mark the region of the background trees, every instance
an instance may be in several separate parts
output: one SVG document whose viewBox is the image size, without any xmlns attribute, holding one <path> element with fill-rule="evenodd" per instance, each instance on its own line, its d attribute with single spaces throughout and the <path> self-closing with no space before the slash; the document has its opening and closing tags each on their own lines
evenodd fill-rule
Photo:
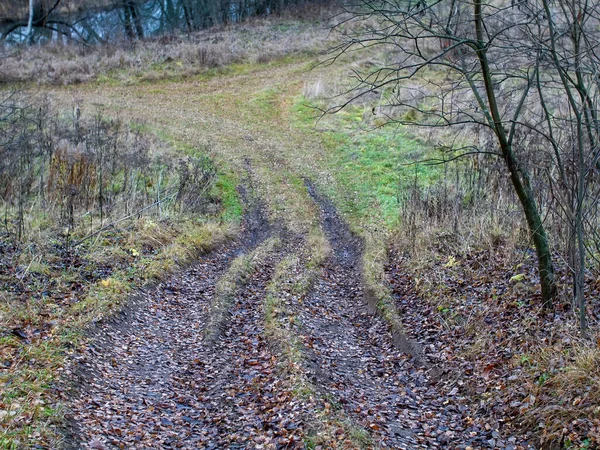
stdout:
<svg viewBox="0 0 600 450">
<path fill-rule="evenodd" d="M 472 155 L 500 158 L 523 210 L 537 255 L 543 304 L 549 308 L 556 291 L 552 253 L 558 249 L 568 262 L 573 278 L 574 292 L 581 310 L 581 326 L 585 328 L 584 276 L 586 255 L 596 233 L 596 214 L 598 155 L 598 122 L 597 117 L 598 59 L 597 48 L 599 7 L 583 0 L 549 2 L 545 0 L 499 1 L 381 1 L 359 0 L 346 6 L 347 20 L 343 26 L 344 42 L 335 49 L 334 59 L 342 53 L 373 46 L 385 48 L 386 61 L 375 69 L 357 72 L 352 99 L 369 92 L 380 93 L 381 101 L 377 111 L 390 122 L 427 127 L 453 127 L 464 132 L 452 142 L 438 143 L 445 161 Z M 471 137 L 476 134 L 488 137 L 478 142 Z"/>
<path fill-rule="evenodd" d="M 16 43 L 31 43 L 62 39 L 69 39 L 88 42 L 110 41 L 123 36 L 130 40 L 140 39 L 148 35 L 184 30 L 190 32 L 220 24 L 238 22 L 252 16 L 278 14 L 287 8 L 309 4 L 326 3 L 322 0 L 107 0 L 99 2 L 77 2 L 73 0 L 7 0 L 0 8 L 0 40 Z"/>
</svg>

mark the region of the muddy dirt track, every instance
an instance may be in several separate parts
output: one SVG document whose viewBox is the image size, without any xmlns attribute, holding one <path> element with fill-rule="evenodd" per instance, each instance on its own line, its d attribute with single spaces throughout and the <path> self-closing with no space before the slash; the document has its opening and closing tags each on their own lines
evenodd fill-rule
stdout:
<svg viewBox="0 0 600 450">
<path fill-rule="evenodd" d="M 73 359 L 75 391 L 67 407 L 70 424 L 66 447 L 74 449 L 351 449 L 355 448 L 442 449 L 523 449 L 529 447 L 514 437 L 500 435 L 496 427 L 485 429 L 471 420 L 483 405 L 470 405 L 458 390 L 444 382 L 443 369 L 426 366 L 396 345 L 386 323 L 367 304 L 363 290 L 362 242 L 351 232 L 321 188 L 332 178 L 322 163 L 325 151 L 314 136 L 292 129 L 287 119 L 290 98 L 307 82 L 304 64 L 294 64 L 227 78 L 219 77 L 200 83 L 166 83 L 154 91 L 151 86 L 83 87 L 79 91 L 57 93 L 67 102 L 76 97 L 132 120 L 140 118 L 175 141 L 189 146 L 208 145 L 212 157 L 246 177 L 240 191 L 245 201 L 245 220 L 237 240 L 201 258 L 193 266 L 133 298 L 123 314 L 96 327 L 93 342 Z M 311 234 L 315 229 L 322 235 L 330 254 L 315 267 Z M 273 94 L 269 118 L 255 99 Z M 235 289 L 224 296 L 221 288 L 233 279 Z M 216 331 L 210 326 L 219 318 Z"/>
<path fill-rule="evenodd" d="M 269 224 L 259 201 L 249 205 L 243 232 L 237 241 L 202 258 L 192 268 L 133 298 L 129 307 L 118 317 L 97 326 L 93 343 L 74 359 L 76 396 L 70 407 L 69 448 L 185 449 L 308 448 L 314 441 L 317 448 L 499 448 L 517 447 L 468 428 L 468 408 L 437 389 L 426 368 L 396 347 L 385 323 L 367 307 L 362 290 L 361 256 L 362 244 L 349 230 L 332 205 L 310 182 L 307 189 L 320 211 L 320 222 L 332 250 L 306 296 L 296 297 L 288 293 L 288 315 L 298 318 L 290 329 L 299 338 L 301 354 L 300 371 L 315 391 L 309 395 L 299 393 L 278 346 L 265 333 L 265 299 L 277 265 L 292 254 L 301 255 L 303 237 Z M 240 281 L 216 338 L 210 339 L 205 326 L 210 322 L 219 280 L 227 274 L 234 260 L 254 252 L 255 267 Z M 329 414 L 337 418 L 332 430 L 327 430 L 317 423 Z M 278 243 L 259 255 L 256 250 L 275 237 Z"/>
</svg>

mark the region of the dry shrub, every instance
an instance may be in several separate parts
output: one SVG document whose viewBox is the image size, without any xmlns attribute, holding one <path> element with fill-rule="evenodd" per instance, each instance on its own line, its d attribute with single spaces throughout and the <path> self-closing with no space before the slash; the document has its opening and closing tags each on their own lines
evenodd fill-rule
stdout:
<svg viewBox="0 0 600 450">
<path fill-rule="evenodd" d="M 207 193 L 213 183 L 216 173 L 216 169 L 211 160 L 207 157 L 197 157 L 179 161 L 177 170 L 178 176 L 177 196 L 175 200 L 181 208 L 191 212 L 204 212 L 207 205 Z"/>
<path fill-rule="evenodd" d="M 471 160 L 463 164 L 448 168 L 439 182 L 430 186 L 420 186 L 417 182 L 400 194 L 402 224 L 397 233 L 397 239 L 404 243 L 403 248 L 415 257 L 422 253 L 426 254 L 435 249 L 450 254 L 466 251 L 473 246 L 484 246 L 492 251 L 501 247 L 506 251 L 528 245 L 529 240 L 526 225 L 522 217 L 515 194 L 505 178 L 499 176 L 495 165 L 484 168 L 478 164 L 476 168 Z"/>
<path fill-rule="evenodd" d="M 563 344 L 560 349 L 541 348 L 541 353 L 546 357 L 540 361 L 545 363 L 539 370 L 548 375 L 548 380 L 531 386 L 537 400 L 535 407 L 526 412 L 526 423 L 531 426 L 540 428 L 540 440 L 543 447 L 548 448 L 558 445 L 563 448 L 569 448 L 575 444 L 583 445 L 587 448 L 600 448 L 600 372 L 600 350 L 597 345 L 591 345 L 576 338 L 573 346 Z"/>
<path fill-rule="evenodd" d="M 209 192 L 216 177 L 216 170 L 209 159 L 201 158 L 177 160 L 172 152 L 136 129 L 119 121 L 105 121 L 99 113 L 90 118 L 81 118 L 79 109 L 75 108 L 72 119 L 66 120 L 59 118 L 48 104 L 42 108 L 38 107 L 39 99 L 25 96 L 13 96 L 0 103 L 1 112 L 5 117 L 17 110 L 12 120 L 0 123 L 0 130 L 7 139 L 0 148 L 0 194 L 0 203 L 5 219 L 5 234 L 16 243 L 35 233 L 41 220 L 52 220 L 61 234 L 66 227 L 68 236 L 74 238 L 140 211 L 146 216 L 206 212 L 214 202 Z"/>
<path fill-rule="evenodd" d="M 198 65 L 204 68 L 213 68 L 222 65 L 224 60 L 226 60 L 226 53 L 220 52 L 219 49 L 212 47 L 208 47 L 204 45 L 200 45 L 196 47 L 185 46 L 181 53 L 181 59 L 189 64 Z"/>
<path fill-rule="evenodd" d="M 49 194 L 54 201 L 61 201 L 65 199 L 72 201 L 76 199 L 82 206 L 88 207 L 92 194 L 95 190 L 97 182 L 97 169 L 94 164 L 92 155 L 90 154 L 82 143 L 75 145 L 64 139 L 58 143 L 58 147 L 51 157 L 48 178 L 48 185 L 47 189 Z"/>
</svg>

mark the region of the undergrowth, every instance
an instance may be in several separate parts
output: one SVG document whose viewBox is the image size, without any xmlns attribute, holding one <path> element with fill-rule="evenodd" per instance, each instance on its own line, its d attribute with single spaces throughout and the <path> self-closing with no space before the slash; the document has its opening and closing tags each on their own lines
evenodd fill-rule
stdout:
<svg viewBox="0 0 600 450">
<path fill-rule="evenodd" d="M 597 447 L 600 412 L 597 407 L 597 331 L 592 332 L 592 340 L 582 339 L 578 333 L 569 285 L 571 275 L 564 264 L 557 264 L 557 276 L 561 289 L 554 315 L 544 315 L 540 309 L 535 260 L 521 209 L 499 161 L 478 154 L 441 165 L 448 157 L 437 143 L 449 139 L 469 141 L 464 132 L 451 137 L 445 132 L 428 132 L 405 125 L 382 126 L 387 120 L 378 113 L 379 98 L 364 96 L 333 116 L 320 116 L 321 112 L 342 101 L 348 87 L 341 78 L 320 76 L 304 87 L 303 95 L 295 103 L 296 127 L 319 134 L 328 152 L 326 159 L 331 176 L 321 187 L 336 203 L 356 233 L 364 237 L 363 272 L 367 293 L 392 328 L 397 324 L 416 340 L 428 341 L 418 330 L 430 320 L 447 333 L 434 334 L 430 339 L 446 343 L 448 357 L 470 362 L 471 369 L 457 368 L 459 376 L 486 384 L 486 394 L 480 397 L 475 386 L 469 395 L 475 400 L 497 405 L 496 416 L 503 417 L 512 431 L 526 432 L 543 447 L 590 448 Z M 402 273 L 411 281 L 405 290 L 390 289 L 389 271 Z M 555 248 L 561 248 L 564 224 L 549 216 L 547 225 L 555 237 Z M 589 269 L 586 292 L 590 299 L 597 296 L 596 268 Z M 489 352 L 504 346 L 513 353 L 507 362 Z M 591 323 L 597 324 L 598 306 L 593 304 L 587 308 Z M 406 304 L 403 296 L 416 291 L 421 295 Z M 441 361 L 435 364 L 456 365 Z"/>
<path fill-rule="evenodd" d="M 564 295 L 552 314 L 543 311 L 539 305 L 539 291 L 534 255 L 526 249 L 517 249 L 502 242 L 490 245 L 482 243 L 465 246 L 458 242 L 450 243 L 430 242 L 418 257 L 401 256 L 398 252 L 389 268 L 395 293 L 402 297 L 401 313 L 414 338 L 424 342 L 434 342 L 426 352 L 436 365 L 447 367 L 455 377 L 460 377 L 461 391 L 475 403 L 482 402 L 489 406 L 488 413 L 474 419 L 484 424 L 502 419 L 501 426 L 512 432 L 526 433 L 541 448 L 594 448 L 599 444 L 597 431 L 600 419 L 597 390 L 600 380 L 597 369 L 599 351 L 596 341 L 583 340 L 577 330 L 576 312 L 568 296 L 568 276 L 564 267 L 558 266 L 557 275 Z M 590 295 L 597 296 L 597 288 L 590 286 Z"/>
<path fill-rule="evenodd" d="M 47 103 L 32 96 L 15 93 L 3 99 L 4 117 L 11 117 L 0 124 L 2 135 L 0 174 L 0 208 L 3 218 L 0 246 L 0 386 L 0 442 L 3 448 L 24 448 L 33 443 L 56 449 L 63 417 L 58 381 L 66 358 L 83 340 L 85 327 L 118 310 L 135 288 L 160 279 L 189 262 L 200 252 L 206 252 L 233 236 L 242 212 L 235 190 L 236 179 L 216 168 L 202 147 L 185 158 L 157 139 L 140 131 L 143 127 L 103 118 L 99 113 L 91 118 L 80 117 L 77 111 L 62 117 Z"/>
</svg>

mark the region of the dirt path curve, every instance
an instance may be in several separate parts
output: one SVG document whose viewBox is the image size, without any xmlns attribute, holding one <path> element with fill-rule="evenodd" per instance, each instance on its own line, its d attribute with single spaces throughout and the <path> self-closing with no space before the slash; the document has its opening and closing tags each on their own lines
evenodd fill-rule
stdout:
<svg viewBox="0 0 600 450">
<path fill-rule="evenodd" d="M 238 172 L 245 172 L 249 163 L 254 168 L 254 194 L 265 201 L 264 217 L 240 239 L 240 244 L 202 258 L 193 268 L 166 281 L 144 295 L 124 318 L 100 331 L 101 341 L 82 355 L 80 364 L 85 367 L 81 395 L 72 405 L 74 430 L 71 448 L 165 448 L 258 448 L 272 449 L 303 448 L 314 436 L 313 420 L 334 409 L 355 435 L 348 448 L 494 448 L 493 439 L 478 434 L 472 435 L 468 423 L 470 412 L 451 392 L 442 392 L 425 369 L 396 348 L 385 323 L 365 306 L 362 289 L 361 245 L 337 214 L 332 204 L 311 185 L 302 186 L 303 177 L 321 180 L 321 186 L 332 178 L 322 161 L 324 152 L 314 136 L 294 130 L 282 113 L 290 108 L 279 104 L 297 95 L 305 78 L 304 63 L 274 67 L 247 74 L 198 82 L 163 83 L 156 89 L 151 85 L 104 87 L 92 86 L 59 93 L 65 101 L 75 97 L 102 104 L 107 111 L 147 123 L 174 141 L 191 147 L 210 143 L 212 157 Z M 287 372 L 280 370 L 286 357 L 265 336 L 265 304 L 278 262 L 294 254 L 300 260 L 298 266 L 307 268 L 308 237 L 316 229 L 324 233 L 334 254 L 324 263 L 308 296 L 286 293 L 295 330 L 300 345 L 302 377 L 311 381 L 317 394 L 308 398 L 297 394 Z M 219 284 L 239 255 L 247 255 L 268 238 L 269 223 L 287 231 L 279 236 L 280 244 L 262 258 L 233 298 L 221 337 L 213 345 L 206 341 L 206 328 Z M 320 449 L 347 448 L 336 440 L 335 429 Z"/>
<path fill-rule="evenodd" d="M 329 200 L 322 197 L 309 182 L 308 191 L 321 210 L 321 223 L 332 250 L 308 296 L 291 303 L 293 315 L 299 319 L 299 336 L 303 349 L 302 369 L 318 393 L 318 401 L 297 395 L 287 372 L 280 370 L 283 359 L 265 333 L 265 298 L 277 264 L 288 255 L 299 253 L 300 240 L 283 231 L 279 233 L 280 245 L 266 255 L 237 292 L 222 334 L 214 344 L 207 339 L 206 328 L 216 296 L 218 281 L 224 277 L 234 258 L 248 253 L 268 240 L 270 225 L 259 213 L 249 213 L 256 228 L 243 235 L 240 241 L 251 243 L 251 247 L 230 247 L 205 257 L 184 273 L 172 277 L 138 299 L 121 319 L 101 326 L 98 341 L 79 358 L 82 380 L 79 397 L 71 406 L 73 428 L 70 448 L 183 449 L 305 449 L 319 405 L 339 410 L 356 432 L 351 446 L 339 446 L 334 435 L 326 448 L 383 448 L 406 449 L 450 448 L 492 448 L 462 425 L 469 412 L 454 405 L 451 397 L 438 392 L 426 369 L 396 348 L 386 323 L 370 310 L 362 293 L 361 242 L 351 233 Z"/>
<path fill-rule="evenodd" d="M 206 326 L 210 321 L 211 307 L 217 295 L 216 286 L 235 258 L 250 252 L 264 242 L 269 234 L 268 223 L 260 211 L 255 210 L 247 214 L 253 228 L 244 232 L 239 240 L 247 245 L 233 245 L 210 254 L 182 274 L 176 275 L 133 300 L 128 309 L 116 319 L 98 326 L 95 342 L 73 362 L 81 381 L 75 389 L 79 396 L 70 406 L 71 426 L 67 448 L 183 449 L 262 448 L 303 448 L 303 418 L 310 415 L 289 390 L 289 383 L 277 370 L 277 359 L 264 335 L 263 304 L 265 290 L 277 263 L 284 255 L 281 251 L 271 253 L 261 260 L 236 294 L 223 331 L 215 342 L 207 338 Z"/>
</svg>

